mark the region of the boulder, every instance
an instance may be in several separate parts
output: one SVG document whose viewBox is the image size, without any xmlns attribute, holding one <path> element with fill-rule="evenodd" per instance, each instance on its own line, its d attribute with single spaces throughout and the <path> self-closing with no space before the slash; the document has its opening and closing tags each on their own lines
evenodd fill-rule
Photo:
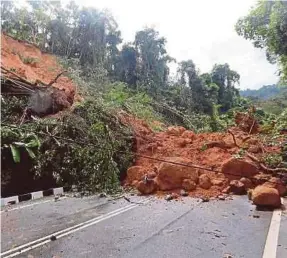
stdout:
<svg viewBox="0 0 287 258">
<path fill-rule="evenodd" d="M 182 183 L 182 188 L 187 191 L 191 191 L 196 189 L 196 183 L 193 181 L 189 179 L 184 179 Z"/>
<path fill-rule="evenodd" d="M 241 177 L 245 177 L 249 178 L 254 176 L 259 173 L 257 166 L 253 163 L 245 160 L 243 159 L 231 158 L 227 160 L 222 164 L 221 172 L 225 175 L 225 176 L 231 180 L 240 178 Z"/>
<path fill-rule="evenodd" d="M 266 206 L 274 208 L 279 208 L 281 205 L 281 201 L 279 193 L 277 189 L 269 187 L 261 185 L 263 186 L 257 186 L 252 192 L 252 200 L 255 205 L 260 206 Z"/>
<path fill-rule="evenodd" d="M 279 190 L 278 191 L 280 196 L 284 196 L 287 191 L 287 187 L 286 184 L 283 183 L 280 179 L 280 178 L 273 177 L 268 181 L 267 181 L 262 185 L 265 186 Z"/>
<path fill-rule="evenodd" d="M 181 136 L 182 134 L 186 129 L 184 127 L 178 126 L 170 126 L 172 127 L 168 127 L 166 132 L 170 135 L 177 136 Z"/>
<path fill-rule="evenodd" d="M 203 174 L 199 176 L 199 186 L 204 189 L 209 189 L 212 185 L 211 181 L 208 175 L 204 174 Z"/>
<path fill-rule="evenodd" d="M 229 191 L 235 194 L 240 195 L 246 194 L 246 190 L 244 184 L 238 180 L 232 180 L 229 185 L 230 187 Z"/>
<path fill-rule="evenodd" d="M 140 166 L 134 166 L 130 167 L 127 171 L 127 182 L 133 182 L 135 180 L 141 180 L 144 175 L 146 174 L 146 169 L 145 171 L 144 167 Z"/>
<path fill-rule="evenodd" d="M 148 178 L 151 179 L 155 178 L 157 175 L 157 173 L 153 171 L 152 172 L 148 172 L 147 175 Z"/>
<path fill-rule="evenodd" d="M 152 179 L 153 180 L 149 180 L 145 182 L 146 181 L 140 181 L 136 186 L 137 189 L 140 193 L 145 194 L 150 194 L 156 191 L 157 190 L 157 186 L 156 181 Z"/>
<path fill-rule="evenodd" d="M 189 179 L 195 182 L 197 182 L 198 178 L 198 170 L 195 168 L 187 167 L 180 165 L 169 163 L 163 162 L 159 165 L 157 178 L 158 185 L 160 190 L 170 190 L 183 187 L 182 186 L 183 180 L 185 179 Z M 179 157 L 172 157 L 166 159 L 167 161 L 179 163 L 187 164 L 192 161 L 188 159 Z"/>
<path fill-rule="evenodd" d="M 211 181 L 212 183 L 212 185 L 218 186 L 222 186 L 227 184 L 228 183 L 228 179 L 223 175 L 225 174 L 219 173 L 217 175 L 216 173 L 216 178 L 215 178 Z"/>
<path fill-rule="evenodd" d="M 251 188 L 252 188 L 253 185 L 250 179 L 243 177 L 239 180 L 239 181 L 244 184 L 245 189 L 247 190 Z"/>
</svg>

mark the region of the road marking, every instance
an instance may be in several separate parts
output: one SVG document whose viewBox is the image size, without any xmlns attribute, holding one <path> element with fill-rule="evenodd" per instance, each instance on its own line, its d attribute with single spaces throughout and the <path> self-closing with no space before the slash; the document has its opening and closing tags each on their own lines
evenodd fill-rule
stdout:
<svg viewBox="0 0 287 258">
<path fill-rule="evenodd" d="M 21 209 L 33 206 L 40 204 L 41 204 L 54 201 L 54 199 L 49 199 L 49 200 L 38 202 L 36 202 L 26 205 L 19 206 L 11 209 L 1 210 L 0 214 L 1 213 L 6 212 L 8 212 Z M 65 197 L 62 197 L 58 200 L 62 200 L 68 198 L 64 196 Z"/>
<path fill-rule="evenodd" d="M 277 248 L 278 241 L 279 235 L 280 226 L 282 211 L 281 209 L 275 209 L 273 212 L 270 224 L 269 229 L 267 236 L 264 250 L 262 258 L 276 258 Z M 281 198 L 282 202 L 282 206 L 283 204 L 283 198 Z"/>
<path fill-rule="evenodd" d="M 57 238 L 58 239 L 65 236 L 80 230 L 98 223 L 105 220 L 113 217 L 120 214 L 139 206 L 139 204 L 144 204 L 150 201 L 151 197 L 137 204 L 131 204 L 108 213 L 78 224 L 71 227 L 67 228 L 46 236 L 22 245 L 1 253 L 1 257 L 6 258 L 10 258 L 26 252 L 33 249 L 46 244 L 52 241 L 51 239 L 50 241 L 51 236 L 56 236 Z M 8 255 L 9 256 L 4 256 L 4 255 Z"/>
</svg>

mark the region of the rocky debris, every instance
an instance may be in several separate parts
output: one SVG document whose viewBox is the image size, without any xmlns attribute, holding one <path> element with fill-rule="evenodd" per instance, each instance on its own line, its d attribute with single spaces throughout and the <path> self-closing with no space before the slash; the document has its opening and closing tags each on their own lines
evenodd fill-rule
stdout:
<svg viewBox="0 0 287 258">
<path fill-rule="evenodd" d="M 187 191 L 191 191 L 196 189 L 196 183 L 190 179 L 184 179 L 182 183 L 182 188 Z"/>
<path fill-rule="evenodd" d="M 257 186 L 252 192 L 252 199 L 253 203 L 257 206 L 265 206 L 275 208 L 279 208 L 281 205 L 281 201 L 279 193 L 277 189 L 268 187 L 263 185 L 261 186 Z"/>
<path fill-rule="evenodd" d="M 280 196 L 284 196 L 285 195 L 287 191 L 287 187 L 286 184 L 284 184 L 280 178 L 273 177 L 268 181 L 267 181 L 262 185 L 265 186 L 279 190 L 278 191 Z"/>
<path fill-rule="evenodd" d="M 180 192 L 180 195 L 186 197 L 184 196 L 188 196 L 188 192 L 182 189 Z"/>
<path fill-rule="evenodd" d="M 246 194 L 246 190 L 244 184 L 238 180 L 233 180 L 231 181 L 229 187 L 230 185 L 229 191 L 237 195 L 242 195 Z"/>
<path fill-rule="evenodd" d="M 247 178 L 243 177 L 239 180 L 239 181 L 244 184 L 244 186 L 246 190 L 246 191 L 251 188 L 252 188 L 253 185 L 251 180 Z"/>
<path fill-rule="evenodd" d="M 226 194 L 231 192 L 231 188 L 232 187 L 228 186 L 222 190 L 223 191 L 221 192 Z"/>
<path fill-rule="evenodd" d="M 228 183 L 228 179 L 224 176 L 225 175 L 221 173 L 217 173 L 216 176 L 217 177 L 211 180 L 212 185 L 217 186 L 222 186 L 227 184 Z"/>
<path fill-rule="evenodd" d="M 259 173 L 257 166 L 253 163 L 245 160 L 243 159 L 232 158 L 225 161 L 222 165 L 221 172 L 228 178 L 231 180 L 236 179 L 243 177 L 249 178 L 254 176 Z"/>
<path fill-rule="evenodd" d="M 211 181 L 209 176 L 205 174 L 203 174 L 199 176 L 199 186 L 204 189 L 209 189 L 212 185 Z"/>
<path fill-rule="evenodd" d="M 147 181 L 142 181 L 138 182 L 138 184 L 136 186 L 137 190 L 142 194 L 150 194 L 156 191 L 157 189 L 157 184 L 155 180 L 153 179 L 151 179 Z"/>
<path fill-rule="evenodd" d="M 143 178 L 146 173 L 146 169 L 144 167 L 140 166 L 134 166 L 130 167 L 127 171 L 127 180 L 131 182 L 135 181 L 133 180 L 138 180 Z"/>
<path fill-rule="evenodd" d="M 172 200 L 173 198 L 174 197 L 170 194 L 169 194 L 165 196 L 165 200 L 168 201 Z"/>
<path fill-rule="evenodd" d="M 205 196 L 201 198 L 202 202 L 209 202 L 210 200 L 210 198 L 206 196 Z"/>
<path fill-rule="evenodd" d="M 58 240 L 57 239 L 57 237 L 53 235 L 50 237 L 51 242 L 52 241 Z"/>
<path fill-rule="evenodd" d="M 184 127 L 178 126 L 170 126 L 172 127 L 168 127 L 166 132 L 171 135 L 176 136 L 181 136 L 182 134 L 186 129 Z"/>
<path fill-rule="evenodd" d="M 181 136 L 181 137 L 189 139 L 192 141 L 195 137 L 196 136 L 195 133 L 189 130 L 187 130 L 183 132 Z"/>
<path fill-rule="evenodd" d="M 220 200 L 226 200 L 226 195 L 219 195 L 217 198 Z"/>
<path fill-rule="evenodd" d="M 253 218 L 260 218 L 260 216 L 258 215 L 253 215 Z"/>
<path fill-rule="evenodd" d="M 252 200 L 252 194 L 253 190 L 249 189 L 247 192 L 248 199 L 251 200 Z"/>
<path fill-rule="evenodd" d="M 178 188 L 181 188 L 184 179 L 189 179 L 195 182 L 198 180 L 198 170 L 194 168 L 165 162 L 162 162 L 159 166 L 158 171 L 157 182 L 160 190 L 170 190 Z M 189 159 L 177 157 L 170 157 L 172 158 L 167 158 L 168 161 L 178 163 L 188 164 L 190 161 Z"/>
<path fill-rule="evenodd" d="M 270 180 L 272 176 L 273 175 L 267 174 L 259 173 L 261 174 L 258 174 L 252 177 L 252 179 L 251 179 L 254 184 L 256 185 L 260 185 Z"/>
</svg>

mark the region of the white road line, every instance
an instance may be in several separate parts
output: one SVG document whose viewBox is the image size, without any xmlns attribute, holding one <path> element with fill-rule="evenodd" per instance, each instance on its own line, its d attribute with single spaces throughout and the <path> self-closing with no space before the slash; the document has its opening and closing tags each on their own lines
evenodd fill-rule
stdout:
<svg viewBox="0 0 287 258">
<path fill-rule="evenodd" d="M 282 210 L 280 209 L 275 209 L 273 212 L 270 224 L 269 229 L 267 236 L 264 250 L 262 258 L 276 258 L 277 248 L 278 241 L 279 235 L 280 226 Z M 283 204 L 283 198 L 281 198 L 282 202 L 282 206 Z"/>
<path fill-rule="evenodd" d="M 140 204 L 131 204 L 113 211 L 104 215 L 101 215 L 97 217 L 84 222 L 80 223 L 76 225 L 65 229 L 54 233 L 33 241 L 20 246 L 16 247 L 5 252 L 1 253 L 1 257 L 6 258 L 14 257 L 18 255 L 28 251 L 34 249 L 47 243 L 51 242 L 50 238 L 55 235 L 58 239 L 65 236 L 90 226 L 98 223 L 102 221 L 110 218 L 125 212 L 134 208 L 138 206 Z M 140 203 L 143 204 L 149 202 L 150 198 L 146 199 Z M 8 255 L 9 256 L 4 256 L 4 255 Z"/>
<path fill-rule="evenodd" d="M 8 212 L 21 209 L 37 205 L 49 202 L 54 201 L 54 199 L 49 199 L 49 200 L 38 202 L 36 202 L 26 205 L 19 206 L 11 209 L 2 209 L 0 213 L 7 212 Z M 64 196 L 65 197 L 62 197 L 58 200 L 62 200 L 68 198 Z"/>
</svg>

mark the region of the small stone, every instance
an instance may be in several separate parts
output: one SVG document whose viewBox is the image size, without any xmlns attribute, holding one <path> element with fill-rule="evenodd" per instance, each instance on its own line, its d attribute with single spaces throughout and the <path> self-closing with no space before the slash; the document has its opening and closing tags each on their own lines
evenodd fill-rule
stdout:
<svg viewBox="0 0 287 258">
<path fill-rule="evenodd" d="M 57 237 L 53 235 L 50 237 L 51 242 L 52 241 L 58 240 L 57 239 Z"/>
<path fill-rule="evenodd" d="M 188 192 L 182 189 L 180 192 L 180 195 L 183 196 L 188 196 Z"/>
<path fill-rule="evenodd" d="M 172 200 L 173 198 L 171 194 L 167 194 L 169 195 L 166 195 L 165 200 L 168 201 Z"/>
<path fill-rule="evenodd" d="M 209 202 L 210 199 L 207 197 L 203 197 L 201 198 L 202 202 Z"/>
<path fill-rule="evenodd" d="M 172 193 L 172 195 L 171 193 L 172 199 L 176 199 L 180 196 L 176 193 Z"/>
<path fill-rule="evenodd" d="M 260 216 L 258 215 L 253 215 L 253 218 L 260 218 Z"/>
<path fill-rule="evenodd" d="M 225 200 L 227 198 L 223 195 L 219 195 L 218 198 L 220 200 Z"/>
<path fill-rule="evenodd" d="M 100 193 L 99 196 L 101 198 L 107 197 L 106 193 Z"/>
<path fill-rule="evenodd" d="M 59 200 L 59 196 L 55 196 L 54 199 L 55 202 Z"/>
</svg>

